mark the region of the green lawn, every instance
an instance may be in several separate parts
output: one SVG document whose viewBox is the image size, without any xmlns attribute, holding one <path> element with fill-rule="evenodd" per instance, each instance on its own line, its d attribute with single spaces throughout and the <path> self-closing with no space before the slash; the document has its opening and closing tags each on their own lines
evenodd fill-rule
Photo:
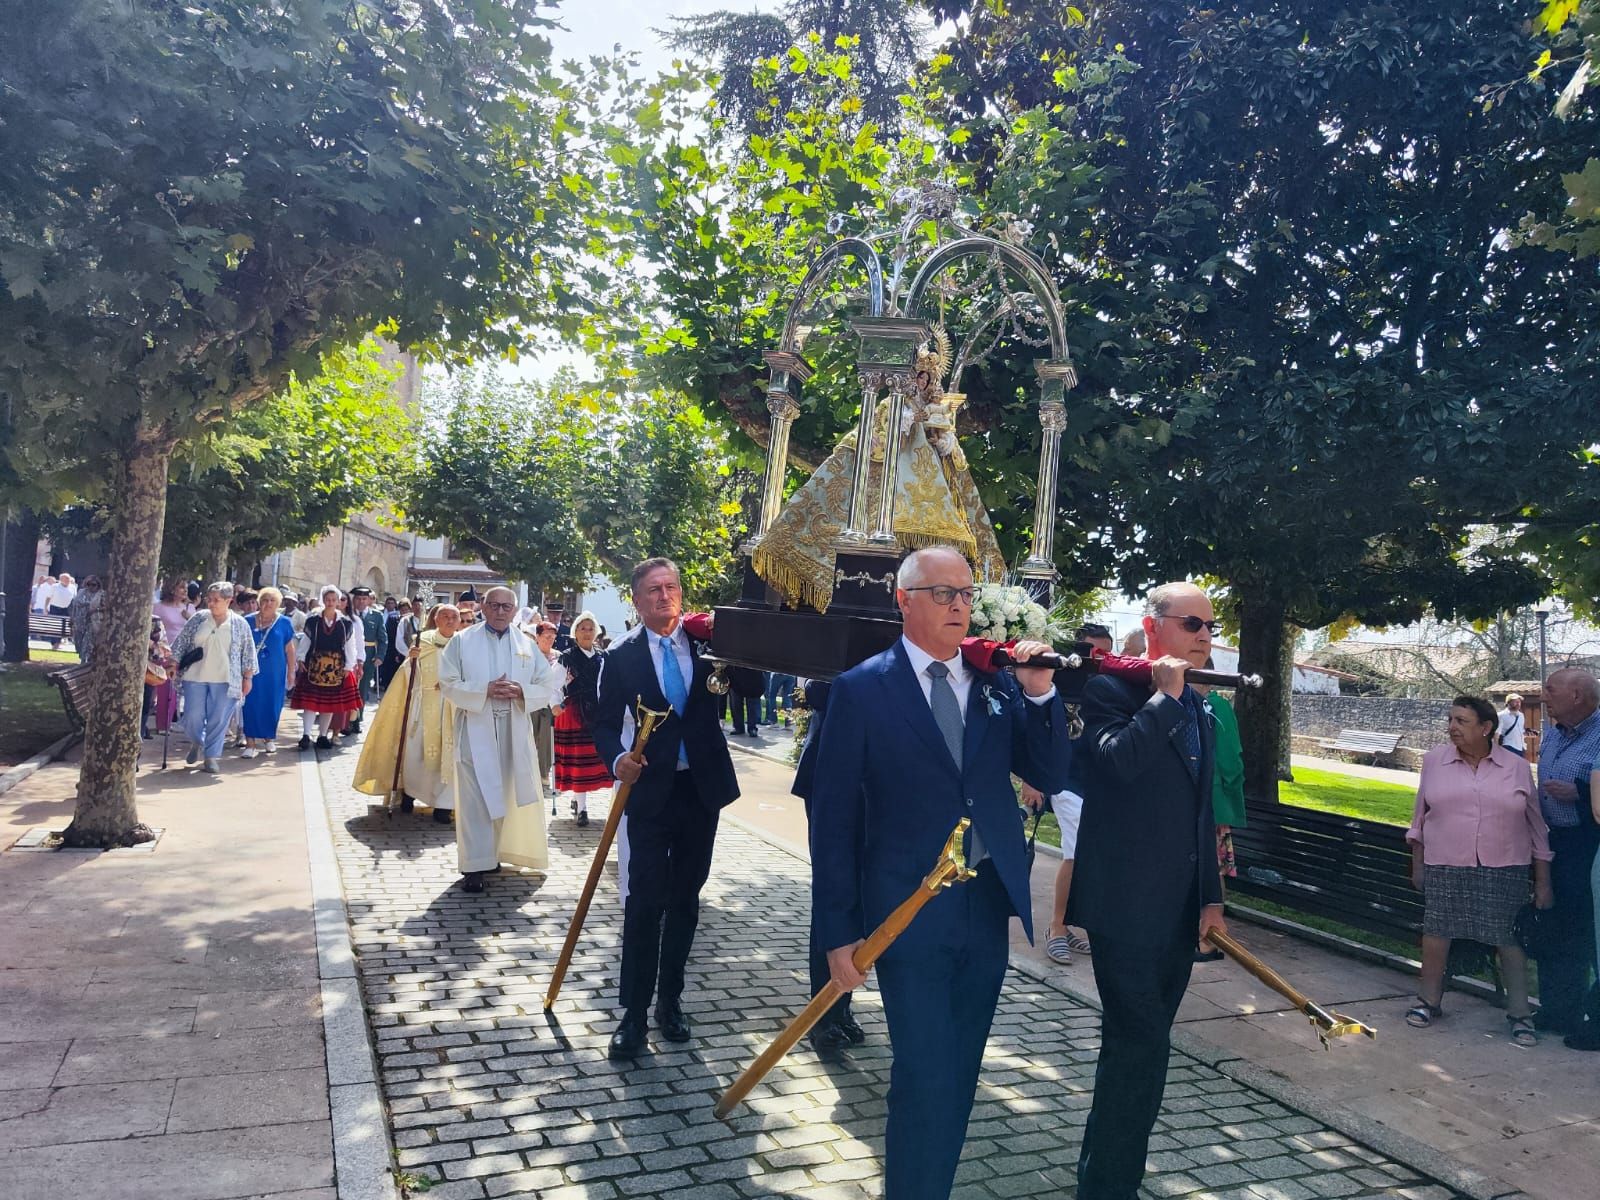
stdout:
<svg viewBox="0 0 1600 1200">
<path fill-rule="evenodd" d="M 1280 783 L 1280 799 L 1282 803 L 1403 826 L 1410 825 L 1415 796 L 1414 790 L 1401 785 L 1328 771 L 1295 768 L 1295 783 Z M 1038 841 L 1056 847 L 1060 845 L 1059 827 L 1054 816 L 1047 814 L 1039 825 Z M 1024 831 L 1032 824 L 1029 817 Z"/>
<path fill-rule="evenodd" d="M 1294 771 L 1295 782 L 1279 784 L 1279 798 L 1281 803 L 1407 827 L 1411 822 L 1415 799 L 1415 788 L 1392 783 L 1333 772 L 1296 767 Z"/>
<path fill-rule="evenodd" d="M 77 661 L 76 656 L 65 652 L 30 651 L 31 662 L 11 665 L 0 677 L 0 770 L 21 763 L 72 729 L 64 712 L 59 691 L 44 679 L 45 673 Z"/>
</svg>

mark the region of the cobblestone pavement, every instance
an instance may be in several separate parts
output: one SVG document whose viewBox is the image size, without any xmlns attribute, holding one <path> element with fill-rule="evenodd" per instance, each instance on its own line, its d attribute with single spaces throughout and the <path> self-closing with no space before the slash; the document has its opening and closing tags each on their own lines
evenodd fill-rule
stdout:
<svg viewBox="0 0 1600 1200">
<path fill-rule="evenodd" d="M 551 821 L 551 873 L 499 875 L 479 897 L 457 891 L 452 833 L 422 817 L 368 815 L 366 797 L 349 791 L 352 751 L 323 762 L 323 777 L 401 1168 L 434 1181 L 429 1200 L 512 1196 L 596 1200 L 640 1196 L 698 1200 L 774 1197 L 856 1198 L 881 1196 L 882 1123 L 890 1057 L 880 1003 L 869 988 L 855 1008 L 870 1038 L 846 1066 L 823 1065 L 802 1046 L 780 1065 L 727 1124 L 711 1115 L 714 1098 L 804 1003 L 807 866 L 755 836 L 723 824 L 684 999 L 696 1036 L 686 1051 L 658 1043 L 655 1053 L 620 1069 L 606 1060 L 621 930 L 613 864 L 605 875 L 551 1023 L 541 1009 L 550 971 L 599 834 L 599 822 L 580 830 L 564 814 Z M 1163 1113 L 1152 1143 L 1148 1195 L 1260 1200 L 1379 1196 L 1447 1200 L 1453 1192 L 1181 1054 L 1175 1054 Z M 955 1194 L 961 1200 L 1068 1195 L 1091 1090 L 1097 1043 L 1097 1013 L 1053 988 L 1014 971 L 1001 998 Z"/>
</svg>

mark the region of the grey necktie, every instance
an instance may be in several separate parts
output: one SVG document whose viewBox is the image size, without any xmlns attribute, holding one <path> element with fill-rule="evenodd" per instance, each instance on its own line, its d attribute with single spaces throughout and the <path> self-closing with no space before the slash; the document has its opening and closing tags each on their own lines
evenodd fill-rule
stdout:
<svg viewBox="0 0 1600 1200">
<path fill-rule="evenodd" d="M 959 703 L 948 678 L 950 669 L 943 663 L 936 661 L 929 664 L 925 671 L 931 679 L 930 699 L 933 716 L 959 772 L 963 764 L 964 720 Z M 966 861 L 974 865 L 988 857 L 986 849 L 975 825 L 970 829 Z"/>
<path fill-rule="evenodd" d="M 952 686 L 949 681 L 949 669 L 944 663 L 935 661 L 929 664 L 926 671 L 932 682 L 930 700 L 933 717 L 945 741 L 956 766 L 961 769 L 963 761 L 964 720 Z"/>
</svg>

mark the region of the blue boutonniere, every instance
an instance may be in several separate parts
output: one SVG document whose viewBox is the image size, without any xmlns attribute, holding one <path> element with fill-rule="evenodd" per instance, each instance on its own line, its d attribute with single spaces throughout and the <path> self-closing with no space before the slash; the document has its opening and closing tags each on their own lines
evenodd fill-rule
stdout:
<svg viewBox="0 0 1600 1200">
<path fill-rule="evenodd" d="M 1002 710 L 1000 698 L 995 694 L 992 685 L 984 684 L 982 691 L 982 696 L 985 702 L 989 715 L 993 717 L 999 716 Z"/>
</svg>

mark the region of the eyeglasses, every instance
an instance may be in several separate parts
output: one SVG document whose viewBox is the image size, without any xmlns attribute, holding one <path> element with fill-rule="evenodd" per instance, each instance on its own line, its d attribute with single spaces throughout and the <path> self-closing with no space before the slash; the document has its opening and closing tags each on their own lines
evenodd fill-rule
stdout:
<svg viewBox="0 0 1600 1200">
<path fill-rule="evenodd" d="M 1162 615 L 1157 619 L 1178 621 L 1186 632 L 1194 634 L 1204 627 L 1213 637 L 1220 631 L 1220 622 L 1213 620 L 1205 620 L 1193 615 Z"/>
<path fill-rule="evenodd" d="M 900 589 L 907 592 L 926 591 L 930 593 L 934 603 L 941 605 L 949 605 L 959 596 L 969 607 L 973 604 L 977 590 L 975 587 L 958 588 L 946 585 L 929 585 L 904 588 Z"/>
<path fill-rule="evenodd" d="M 499 611 L 510 611 L 514 610 L 519 606 L 514 602 L 484 602 L 483 607 L 487 609 Z"/>
</svg>

